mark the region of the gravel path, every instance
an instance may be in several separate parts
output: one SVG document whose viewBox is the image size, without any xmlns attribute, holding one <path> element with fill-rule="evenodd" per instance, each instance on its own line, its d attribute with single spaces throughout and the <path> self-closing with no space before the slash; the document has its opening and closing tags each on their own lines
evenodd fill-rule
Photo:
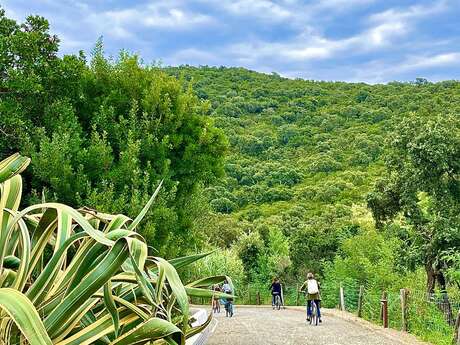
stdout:
<svg viewBox="0 0 460 345">
<path fill-rule="evenodd" d="M 304 311 L 299 308 L 289 308 L 285 310 L 275 311 L 268 307 L 244 307 L 236 306 L 234 318 L 226 318 L 223 308 L 220 314 L 216 314 L 212 327 L 214 331 L 208 340 L 207 345 L 223 345 L 227 344 L 238 345 L 267 345 L 271 344 L 276 345 L 369 345 L 414 345 L 427 344 L 418 341 L 411 335 L 393 330 L 387 330 L 354 317 L 350 314 L 331 310 L 323 310 L 323 323 L 317 327 L 306 324 Z"/>
</svg>

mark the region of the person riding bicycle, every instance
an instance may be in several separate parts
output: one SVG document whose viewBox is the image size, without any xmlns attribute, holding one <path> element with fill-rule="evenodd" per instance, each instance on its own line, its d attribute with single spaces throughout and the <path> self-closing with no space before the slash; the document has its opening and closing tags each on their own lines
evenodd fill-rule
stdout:
<svg viewBox="0 0 460 345">
<path fill-rule="evenodd" d="M 226 298 L 225 300 L 225 304 L 226 316 L 228 316 L 232 317 L 233 315 L 233 305 L 232 307 L 233 298 Z M 227 280 L 225 280 L 223 285 L 222 287 L 222 291 L 227 294 L 233 294 L 233 292 L 231 286 Z"/>
<path fill-rule="evenodd" d="M 307 275 L 307 280 L 305 281 L 300 289 L 302 291 L 306 290 L 307 304 L 307 321 L 310 321 L 312 314 L 312 301 L 314 301 L 316 305 L 317 309 L 317 315 L 320 323 L 321 322 L 320 303 L 321 301 L 319 285 L 318 281 L 315 279 L 313 273 L 309 272 Z"/>
<path fill-rule="evenodd" d="M 282 305 L 283 305 L 282 286 L 278 278 L 275 277 L 272 282 L 271 286 L 270 286 L 269 290 L 271 290 L 272 298 L 272 306 L 274 310 L 275 308 L 276 296 L 279 296 L 281 304 Z"/>
</svg>

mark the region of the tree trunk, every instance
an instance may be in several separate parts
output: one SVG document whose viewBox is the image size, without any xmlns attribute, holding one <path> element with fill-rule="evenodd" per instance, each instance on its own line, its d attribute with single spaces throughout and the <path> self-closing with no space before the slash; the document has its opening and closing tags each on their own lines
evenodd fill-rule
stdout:
<svg viewBox="0 0 460 345">
<path fill-rule="evenodd" d="M 430 294 L 434 293 L 435 286 L 436 280 L 436 273 L 433 266 L 433 261 L 431 258 L 427 258 L 427 260 L 425 264 L 425 268 L 427 277 L 427 293 Z"/>
</svg>

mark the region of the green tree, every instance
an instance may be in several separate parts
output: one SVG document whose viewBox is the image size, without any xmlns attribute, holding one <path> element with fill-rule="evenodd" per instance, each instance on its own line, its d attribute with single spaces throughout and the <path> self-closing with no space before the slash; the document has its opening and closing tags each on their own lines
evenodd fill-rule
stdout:
<svg viewBox="0 0 460 345">
<path fill-rule="evenodd" d="M 389 152 L 386 162 L 387 171 L 385 177 L 377 183 L 374 190 L 368 197 L 368 205 L 372 211 L 377 224 L 380 228 L 400 214 L 412 229 L 410 243 L 425 268 L 427 276 L 427 291 L 432 292 L 437 281 L 443 291 L 446 287 L 445 276 L 445 262 L 442 258 L 443 251 L 460 248 L 459 215 L 460 186 L 458 178 L 460 171 L 460 122 L 456 116 L 444 114 L 433 117 L 423 113 L 410 115 L 400 123 L 389 141 Z"/>
<path fill-rule="evenodd" d="M 158 67 L 144 65 L 138 56 L 121 51 L 117 59 L 111 60 L 104 57 L 102 38 L 98 41 L 88 64 L 83 54 L 58 57 L 58 38 L 49 34 L 49 24 L 43 17 L 29 16 L 23 24 L 19 24 L 5 16 L 4 10 L 0 10 L 0 132 L 0 154 L 5 155 L 18 151 L 33 157 L 31 171 L 25 175 L 27 192 L 37 196 L 45 189 L 48 201 L 57 200 L 75 206 L 80 203 L 109 212 L 123 212 L 133 216 L 139 212 L 160 181 L 164 179 L 164 187 L 157 204 L 140 229 L 152 245 L 163 254 L 178 254 L 192 243 L 199 245 L 202 238 L 195 227 L 196 220 L 207 211 L 198 194 L 208 185 L 223 174 L 223 158 L 227 149 L 227 141 L 221 130 L 215 127 L 212 119 L 208 116 L 210 104 L 197 98 L 190 86 L 167 74 Z"/>
</svg>

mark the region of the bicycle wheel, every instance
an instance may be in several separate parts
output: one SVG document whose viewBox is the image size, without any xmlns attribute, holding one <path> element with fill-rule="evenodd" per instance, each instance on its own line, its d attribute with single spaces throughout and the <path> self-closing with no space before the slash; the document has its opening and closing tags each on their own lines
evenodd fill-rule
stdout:
<svg viewBox="0 0 460 345">
<path fill-rule="evenodd" d="M 316 305 L 315 301 L 311 301 L 311 307 L 310 322 L 311 326 L 313 323 L 313 325 L 317 324 L 317 314 Z"/>
<path fill-rule="evenodd" d="M 276 295 L 275 300 L 275 305 L 278 310 L 280 310 L 281 306 L 281 299 L 279 295 Z"/>
</svg>

